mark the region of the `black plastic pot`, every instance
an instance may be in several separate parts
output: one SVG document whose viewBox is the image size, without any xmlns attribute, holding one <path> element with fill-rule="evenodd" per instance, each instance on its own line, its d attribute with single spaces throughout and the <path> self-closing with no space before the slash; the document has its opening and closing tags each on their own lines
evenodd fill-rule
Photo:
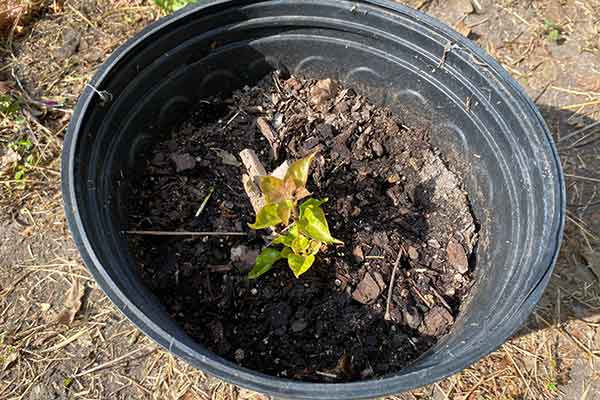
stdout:
<svg viewBox="0 0 600 400">
<path fill-rule="evenodd" d="M 212 1 L 189 7 L 155 23 L 117 50 L 100 69 L 78 102 L 65 140 L 62 172 L 65 209 L 71 231 L 89 270 L 116 306 L 144 332 L 169 351 L 197 367 L 230 382 L 279 397 L 314 399 L 368 398 L 401 392 L 454 374 L 499 347 L 523 323 L 539 299 L 549 279 L 560 244 L 565 206 L 564 184 L 557 153 L 541 115 L 519 86 L 495 61 L 474 44 L 431 17 L 389 1 L 290 0 Z M 187 336 L 143 285 L 127 250 L 126 225 L 127 184 L 144 160 L 144 151 L 156 137 L 182 118 L 200 98 L 255 82 L 271 70 L 283 67 L 308 77 L 332 77 L 361 88 L 372 100 L 412 110 L 406 117 L 432 121 L 434 143 L 462 168 L 474 210 L 482 226 L 477 262 L 478 283 L 452 331 L 412 366 L 383 379 L 343 384 L 311 384 L 266 376 L 238 366 L 213 354 Z"/>
</svg>

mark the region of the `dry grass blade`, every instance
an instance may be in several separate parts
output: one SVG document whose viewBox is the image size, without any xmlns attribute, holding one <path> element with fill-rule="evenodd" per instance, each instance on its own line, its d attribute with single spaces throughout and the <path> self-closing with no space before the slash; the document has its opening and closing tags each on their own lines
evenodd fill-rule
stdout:
<svg viewBox="0 0 600 400">
<path fill-rule="evenodd" d="M 163 236 L 245 236 L 248 234 L 244 232 L 204 232 L 182 231 L 162 231 L 140 230 L 129 230 L 124 233 L 135 235 Z"/>
<path fill-rule="evenodd" d="M 147 356 L 158 349 L 150 349 L 150 347 L 141 347 L 116 358 L 107 362 L 100 364 L 96 366 L 73 375 L 74 378 L 83 376 L 104 369 L 109 368 L 122 362 L 126 360 L 135 354 L 139 353 L 143 350 L 149 350 Z"/>
<path fill-rule="evenodd" d="M 78 339 L 80 337 L 89 332 L 92 329 L 84 329 L 77 333 L 64 340 L 49 348 L 43 350 L 40 352 L 45 353 L 52 352 L 60 349 L 64 347 Z"/>
</svg>

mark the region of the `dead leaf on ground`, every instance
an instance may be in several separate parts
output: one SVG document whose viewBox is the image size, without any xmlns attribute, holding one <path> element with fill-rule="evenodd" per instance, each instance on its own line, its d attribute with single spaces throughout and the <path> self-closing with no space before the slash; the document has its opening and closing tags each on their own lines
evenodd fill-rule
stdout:
<svg viewBox="0 0 600 400">
<path fill-rule="evenodd" d="M 55 322 L 60 324 L 71 325 L 73 322 L 82 305 L 82 299 L 84 294 L 85 288 L 80 282 L 79 280 L 75 280 L 69 291 L 66 296 L 64 309 L 56 316 Z"/>
<path fill-rule="evenodd" d="M 10 81 L 0 81 L 0 95 L 8 95 L 10 91 L 14 88 Z"/>
<path fill-rule="evenodd" d="M 454 29 L 459 33 L 465 37 L 468 38 L 472 31 L 472 29 L 465 23 L 464 18 L 462 18 L 454 25 Z"/>
<path fill-rule="evenodd" d="M 8 170 L 10 168 L 17 162 L 21 159 L 21 156 L 14 150 L 10 148 L 9 147 L 5 154 L 1 157 L 0 158 L 0 172 Z"/>
<path fill-rule="evenodd" d="M 18 359 L 19 355 L 19 353 L 15 347 L 9 346 L 6 351 L 7 354 L 2 357 L 3 358 L 2 363 L 2 371 L 4 371 L 11 367 Z"/>
<path fill-rule="evenodd" d="M 219 157 L 220 157 L 223 163 L 223 164 L 237 167 L 241 166 L 241 164 L 236 157 L 232 154 L 224 150 L 216 148 L 212 150 L 215 151 Z"/>
</svg>

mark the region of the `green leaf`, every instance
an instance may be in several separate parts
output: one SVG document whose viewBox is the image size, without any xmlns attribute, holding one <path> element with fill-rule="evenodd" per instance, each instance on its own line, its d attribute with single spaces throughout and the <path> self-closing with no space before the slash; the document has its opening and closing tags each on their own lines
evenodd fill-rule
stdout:
<svg viewBox="0 0 600 400">
<path fill-rule="evenodd" d="M 63 386 L 68 389 L 69 388 L 70 388 L 74 381 L 75 380 L 71 377 L 65 377 L 63 381 Z"/>
<path fill-rule="evenodd" d="M 251 271 L 249 272 L 248 277 L 250 279 L 255 279 L 267 272 L 272 268 L 274 263 L 283 258 L 280 250 L 270 248 L 264 248 L 256 259 L 255 264 Z"/>
<path fill-rule="evenodd" d="M 299 234 L 293 241 L 291 246 L 290 246 L 296 255 L 305 255 L 309 249 L 310 243 L 310 239 L 305 236 L 301 234 Z"/>
<path fill-rule="evenodd" d="M 271 204 L 280 202 L 284 200 L 289 199 L 290 195 L 285 185 L 283 180 L 272 176 L 258 176 L 258 182 L 259 186 L 265 198 L 265 204 Z"/>
<path fill-rule="evenodd" d="M 304 188 L 307 182 L 309 169 L 312 161 L 316 154 L 315 152 L 302 159 L 296 161 L 292 163 L 289 167 L 284 180 L 288 183 L 293 183 L 295 189 Z"/>
<path fill-rule="evenodd" d="M 321 242 L 343 244 L 343 242 L 332 237 L 323 211 L 320 206 L 328 200 L 326 199 L 320 200 L 310 199 L 300 205 L 300 217 L 298 222 L 300 231 L 311 238 Z"/>
<path fill-rule="evenodd" d="M 324 203 L 328 202 L 328 198 L 325 198 L 321 200 L 316 200 L 318 199 L 311 198 L 302 203 L 299 207 L 299 218 L 302 219 L 303 217 L 304 211 L 308 208 L 320 207 Z"/>
<path fill-rule="evenodd" d="M 276 225 L 282 222 L 279 212 L 279 204 L 271 204 L 263 207 L 256 216 L 256 220 L 254 224 L 249 224 L 249 227 L 256 230 L 263 229 Z"/>
<path fill-rule="evenodd" d="M 179 9 L 189 4 L 193 4 L 196 0 L 154 0 L 154 3 L 166 12 L 170 13 Z"/>
<path fill-rule="evenodd" d="M 25 171 L 24 167 L 21 166 L 20 169 L 19 167 L 15 173 L 14 178 L 16 181 L 20 181 L 24 179 L 25 175 Z"/>
<path fill-rule="evenodd" d="M 288 230 L 288 232 L 275 238 L 272 243 L 273 244 L 283 244 L 284 246 L 291 247 L 294 240 L 298 235 L 298 226 L 294 223 Z"/>
<path fill-rule="evenodd" d="M 294 275 L 298 278 L 312 266 L 315 260 L 315 256 L 313 255 L 304 256 L 298 255 L 292 253 L 287 256 L 288 264 Z"/>
</svg>

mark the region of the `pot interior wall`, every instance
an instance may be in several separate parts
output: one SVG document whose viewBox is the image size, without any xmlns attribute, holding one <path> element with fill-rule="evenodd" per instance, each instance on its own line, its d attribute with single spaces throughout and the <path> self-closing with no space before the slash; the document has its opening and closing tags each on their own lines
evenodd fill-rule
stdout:
<svg viewBox="0 0 600 400">
<path fill-rule="evenodd" d="M 113 100 L 103 106 L 96 95 L 91 102 L 77 145 L 75 185 L 82 205 L 81 218 L 98 222 L 84 228 L 91 241 L 101 241 L 102 245 L 95 248 L 95 255 L 104 266 L 107 279 L 123 291 L 147 319 L 144 323 L 159 326 L 179 342 L 161 343 L 167 347 L 180 346 L 192 361 L 207 351 L 187 337 L 165 312 L 156 310 L 156 300 L 136 276 L 134 262 L 128 253 L 125 235 L 128 181 L 136 178 L 136 169 L 145 162 L 145 150 L 174 125 L 186 118 L 186 114 L 199 99 L 254 83 L 274 69 L 283 68 L 306 77 L 338 79 L 368 95 L 372 101 L 384 103 L 406 116 L 408 121 L 425 120 L 431 123 L 434 143 L 462 174 L 477 218 L 481 225 L 481 241 L 476 255 L 478 284 L 452 332 L 424 357 L 402 374 L 445 362 L 485 347 L 490 333 L 506 337 L 514 328 L 503 325 L 503 321 L 519 311 L 520 304 L 528 297 L 532 282 L 538 282 L 544 271 L 518 267 L 552 258 L 552 254 L 537 249 L 532 239 L 533 231 L 540 238 L 556 228 L 543 222 L 554 218 L 556 197 L 540 195 L 553 177 L 543 171 L 554 170 L 548 145 L 526 133 L 536 121 L 509 96 L 506 84 L 499 84 L 504 78 L 476 63 L 478 56 L 459 46 L 450 49 L 444 64 L 441 60 L 449 40 L 434 29 L 426 31 L 413 20 L 379 7 L 363 5 L 352 11 L 352 3 L 326 1 L 312 7 L 297 7 L 295 2 L 252 3 L 232 10 L 216 4 L 211 16 L 189 13 L 158 33 L 149 32 L 136 51 L 121 57 L 115 67 L 105 73 L 101 89 L 112 93 Z"/>
</svg>

